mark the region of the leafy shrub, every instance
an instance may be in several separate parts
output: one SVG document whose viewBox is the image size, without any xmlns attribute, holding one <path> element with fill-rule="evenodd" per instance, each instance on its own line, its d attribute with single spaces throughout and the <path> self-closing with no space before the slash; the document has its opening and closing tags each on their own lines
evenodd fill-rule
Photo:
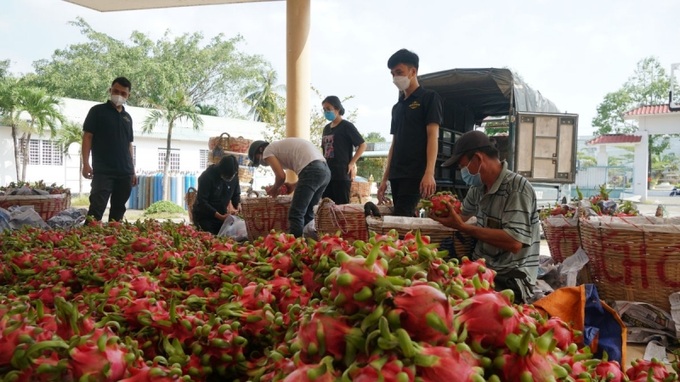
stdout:
<svg viewBox="0 0 680 382">
<path fill-rule="evenodd" d="M 148 215 L 164 213 L 182 213 L 182 214 L 186 212 L 184 208 L 171 201 L 159 201 L 152 204 L 144 211 L 144 215 Z"/>
</svg>

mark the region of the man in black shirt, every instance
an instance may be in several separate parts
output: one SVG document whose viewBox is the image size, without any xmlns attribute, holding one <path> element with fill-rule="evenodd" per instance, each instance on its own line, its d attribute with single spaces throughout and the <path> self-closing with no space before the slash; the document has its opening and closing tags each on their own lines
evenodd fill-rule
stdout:
<svg viewBox="0 0 680 382">
<path fill-rule="evenodd" d="M 436 187 L 434 172 L 438 149 L 439 127 L 443 121 L 441 99 L 435 92 L 423 88 L 419 85 L 417 77 L 419 58 L 415 53 L 405 49 L 401 49 L 392 55 L 388 61 L 388 66 L 393 77 L 393 81 L 399 90 L 399 101 L 393 106 L 392 113 L 391 132 L 393 139 L 388 155 L 387 165 L 378 192 L 378 200 L 384 202 L 388 179 L 390 183 L 394 205 L 394 214 L 398 216 L 414 216 L 416 207 L 421 197 L 426 198 L 434 194 Z"/>
<path fill-rule="evenodd" d="M 210 166 L 199 176 L 198 181 L 197 197 L 192 212 L 194 223 L 200 230 L 206 231 L 217 235 L 225 219 L 232 213 L 235 213 L 240 203 L 240 188 L 238 176 L 238 160 L 232 155 L 228 155 L 221 158 L 218 163 Z"/>
<path fill-rule="evenodd" d="M 126 210 L 126 204 L 132 189 L 137 183 L 133 162 L 133 130 L 132 119 L 123 106 L 130 94 L 131 84 L 129 80 L 124 77 L 118 77 L 113 81 L 109 90 L 110 98 L 106 103 L 96 105 L 91 108 L 84 122 L 82 144 L 82 175 L 88 179 L 92 179 L 88 215 L 97 220 L 101 220 L 110 199 L 109 221 L 118 221 L 122 220 Z M 92 152 L 92 165 L 90 165 L 90 152 Z"/>
</svg>

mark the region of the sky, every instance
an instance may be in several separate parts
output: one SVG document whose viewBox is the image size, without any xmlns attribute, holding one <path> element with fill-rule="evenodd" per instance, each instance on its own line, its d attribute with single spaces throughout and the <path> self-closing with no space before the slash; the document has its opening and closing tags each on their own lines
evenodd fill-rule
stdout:
<svg viewBox="0 0 680 382">
<path fill-rule="evenodd" d="M 580 0 L 564 1 L 542 0 L 480 0 L 474 1 L 440 0 L 311 0 L 310 52 L 311 56 L 311 84 L 324 96 L 353 97 L 342 106 L 359 114 L 353 121 L 361 133 L 378 132 L 389 139 L 390 111 L 398 96 L 386 63 L 390 55 L 403 47 L 420 55 L 419 74 L 457 68 L 509 68 L 519 73 L 526 82 L 556 104 L 560 111 L 579 114 L 579 136 L 592 134 L 591 122 L 599 104 L 607 93 L 616 91 L 632 76 L 639 61 L 648 56 L 656 57 L 668 73 L 672 63 L 680 63 L 680 0 Z M 11 59 L 10 71 L 16 74 L 33 72 L 33 61 L 51 58 L 54 51 L 85 40 L 77 28 L 68 23 L 81 16 L 96 30 L 126 42 L 133 31 L 139 31 L 157 41 L 168 31 L 174 37 L 185 33 L 202 32 L 206 39 L 221 34 L 228 38 L 241 34 L 244 40 L 238 47 L 245 53 L 262 55 L 279 74 L 279 83 L 286 84 L 286 1 L 278 1 L 103 13 L 59 0 L 1 0 L 0 12 L 0 60 Z"/>
</svg>

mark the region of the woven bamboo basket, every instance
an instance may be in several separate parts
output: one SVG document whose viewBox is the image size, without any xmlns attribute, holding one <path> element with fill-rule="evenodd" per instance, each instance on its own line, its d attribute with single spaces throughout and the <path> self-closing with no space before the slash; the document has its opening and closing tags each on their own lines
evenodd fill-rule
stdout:
<svg viewBox="0 0 680 382">
<path fill-rule="evenodd" d="M 352 181 L 350 188 L 350 203 L 359 204 L 367 203 L 370 199 L 370 190 L 371 182 L 362 182 Z"/>
<path fill-rule="evenodd" d="M 555 216 L 550 216 L 540 222 L 554 263 L 557 264 L 561 263 L 567 258 L 573 255 L 581 246 L 581 234 L 580 236 L 578 213 L 573 217 L 564 217 L 563 215 Z M 583 267 L 578 275 L 578 284 L 592 283 L 592 278 L 588 267 Z"/>
<path fill-rule="evenodd" d="M 380 218 L 368 217 L 366 219 L 369 232 L 374 232 L 378 234 L 386 234 L 393 229 L 397 231 L 400 237 L 403 237 L 406 233 L 420 230 L 421 234 L 430 237 L 430 242 L 437 244 L 441 247 L 447 246 L 449 250 L 454 252 L 449 255 L 458 258 L 465 256 L 469 256 L 472 252 L 475 242 L 470 236 L 441 224 L 429 218 L 405 217 L 385 216 Z"/>
<path fill-rule="evenodd" d="M 263 197 L 250 197 L 242 198 L 241 203 L 241 207 L 246 225 L 249 240 L 252 241 L 260 237 L 268 234 L 272 230 L 287 232 L 289 228 L 288 221 L 288 213 L 292 200 L 291 196 L 286 195 L 273 198 L 267 196 Z"/>
<path fill-rule="evenodd" d="M 193 206 L 195 203 L 197 196 L 197 190 L 193 187 L 189 187 L 186 192 L 185 195 L 185 202 L 186 202 L 189 219 L 189 221 L 193 223 Z"/>
<path fill-rule="evenodd" d="M 368 230 L 363 204 L 354 204 L 336 205 L 330 198 L 324 198 L 319 205 L 316 211 L 315 218 L 315 223 L 317 231 L 319 235 L 329 234 L 333 235 L 339 232 L 343 238 L 351 242 L 358 240 L 368 240 Z"/>
<path fill-rule="evenodd" d="M 0 196 L 0 207 L 7 209 L 12 206 L 32 206 L 35 211 L 40 215 L 42 219 L 46 221 L 58 213 L 70 207 L 71 203 L 71 196 L 69 191 L 68 193 L 44 195 L 10 195 Z"/>
<path fill-rule="evenodd" d="M 254 174 L 254 169 L 253 167 L 245 166 L 239 166 L 238 175 L 238 176 L 240 183 L 249 183 L 252 181 Z"/>
<path fill-rule="evenodd" d="M 233 137 L 229 136 L 228 141 L 229 151 L 237 153 L 247 153 L 252 141 L 241 136 L 237 137 Z"/>
<path fill-rule="evenodd" d="M 550 250 L 551 255 L 555 263 L 561 263 L 568 257 L 574 254 L 581 245 L 581 241 L 578 224 L 579 220 L 577 216 L 570 218 L 561 215 L 557 216 L 551 216 L 541 221 L 544 234 Z"/>
<path fill-rule="evenodd" d="M 650 217 L 616 217 L 602 216 L 581 220 L 579 224 L 583 246 L 589 258 L 588 268 L 601 298 L 608 301 L 621 300 L 643 302 L 651 304 L 670 312 L 669 295 L 680 290 L 680 218 L 669 219 Z"/>
</svg>

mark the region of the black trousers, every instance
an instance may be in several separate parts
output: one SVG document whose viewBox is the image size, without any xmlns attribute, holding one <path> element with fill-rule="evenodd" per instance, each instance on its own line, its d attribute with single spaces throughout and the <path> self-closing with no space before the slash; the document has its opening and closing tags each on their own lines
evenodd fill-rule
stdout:
<svg viewBox="0 0 680 382">
<path fill-rule="evenodd" d="M 90 204 L 88 212 L 88 216 L 92 216 L 95 220 L 101 220 L 110 198 L 109 221 L 121 221 L 126 211 L 126 203 L 130 196 L 132 187 L 132 175 L 119 175 L 97 174 L 95 173 L 92 179 L 90 196 L 89 198 Z"/>
<path fill-rule="evenodd" d="M 351 180 L 334 180 L 332 179 L 329 183 L 324 192 L 322 198 L 329 198 L 334 201 L 335 205 L 348 204 L 350 199 Z"/>
<path fill-rule="evenodd" d="M 390 184 L 394 207 L 394 215 L 410 217 L 416 216 L 416 207 L 420 200 L 421 199 L 420 188 L 421 179 L 390 179 Z"/>
<path fill-rule="evenodd" d="M 222 226 L 224 222 L 218 219 L 213 216 L 207 217 L 198 217 L 194 216 L 194 223 L 199 230 L 209 232 L 213 234 L 213 235 L 217 235 Z"/>
</svg>

